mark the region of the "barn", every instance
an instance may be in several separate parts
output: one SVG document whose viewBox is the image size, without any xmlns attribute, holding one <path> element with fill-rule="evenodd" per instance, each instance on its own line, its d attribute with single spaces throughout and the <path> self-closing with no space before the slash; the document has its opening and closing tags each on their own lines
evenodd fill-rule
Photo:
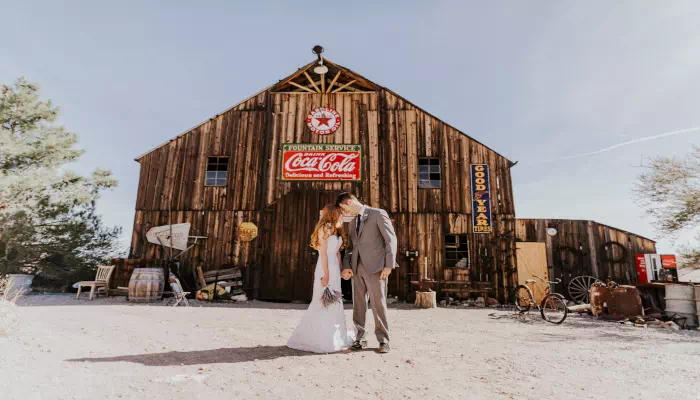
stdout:
<svg viewBox="0 0 700 400">
<path fill-rule="evenodd" d="M 258 93 L 136 158 L 141 164 L 130 257 L 151 260 L 165 258 L 163 249 L 146 241 L 145 234 L 151 227 L 190 222 L 190 235 L 207 237 L 187 253 L 183 276 L 190 277 L 195 266 L 211 271 L 237 265 L 242 269 L 245 289 L 252 298 L 277 301 L 310 301 L 316 254 L 307 243 L 321 208 L 343 191 L 354 192 L 365 204 L 387 210 L 394 223 L 399 242 L 398 270 L 389 278 L 389 295 L 405 299 L 411 291 L 411 281 L 424 279 L 489 289 L 491 295 L 502 300 L 515 284 L 515 215 L 510 169 L 515 164 L 497 152 L 388 89 L 347 68 L 322 57 L 317 47 L 316 59 Z M 240 237 L 240 226 L 257 226 L 257 236 L 253 239 Z"/>
<path fill-rule="evenodd" d="M 587 287 L 590 283 L 591 277 L 602 280 L 610 279 L 621 284 L 636 284 L 638 280 L 635 254 L 656 254 L 656 243 L 652 240 L 624 230 L 590 220 L 546 219 L 533 219 L 517 218 L 515 231 L 520 281 L 533 278 L 525 270 L 539 270 L 541 275 L 547 274 L 550 279 L 561 278 L 561 283 L 554 289 L 568 298 L 577 297 L 572 293 L 568 293 L 583 285 Z M 542 253 L 541 262 L 537 260 L 537 252 Z M 528 267 L 539 263 L 541 267 Z"/>
</svg>

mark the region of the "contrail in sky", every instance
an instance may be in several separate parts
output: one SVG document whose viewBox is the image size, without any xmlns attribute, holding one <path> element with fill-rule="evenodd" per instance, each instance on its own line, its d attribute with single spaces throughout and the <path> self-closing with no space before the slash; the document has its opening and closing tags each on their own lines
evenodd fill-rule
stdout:
<svg viewBox="0 0 700 400">
<path fill-rule="evenodd" d="M 566 160 L 604 153 L 620 147 L 647 141 L 654 140 L 670 136 L 673 136 L 689 132 L 700 130 L 700 126 L 693 127 L 650 136 L 639 138 L 616 144 L 612 146 L 598 150 L 554 159 L 537 161 L 530 163 L 525 163 L 528 165 L 535 165 Z"/>
</svg>

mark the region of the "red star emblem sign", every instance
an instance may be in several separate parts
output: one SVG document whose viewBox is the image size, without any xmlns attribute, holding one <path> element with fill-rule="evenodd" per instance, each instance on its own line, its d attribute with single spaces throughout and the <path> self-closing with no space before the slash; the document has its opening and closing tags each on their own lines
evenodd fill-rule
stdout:
<svg viewBox="0 0 700 400">
<path fill-rule="evenodd" d="M 329 119 L 330 120 L 332 119 L 329 117 L 315 117 L 315 118 L 319 123 L 319 127 L 322 125 L 330 126 L 328 124 Z"/>
<path fill-rule="evenodd" d="M 311 131 L 312 132 L 321 135 L 327 135 L 336 132 L 341 122 L 341 116 L 335 109 L 327 107 L 319 107 L 310 111 L 305 120 L 306 124 Z"/>
</svg>

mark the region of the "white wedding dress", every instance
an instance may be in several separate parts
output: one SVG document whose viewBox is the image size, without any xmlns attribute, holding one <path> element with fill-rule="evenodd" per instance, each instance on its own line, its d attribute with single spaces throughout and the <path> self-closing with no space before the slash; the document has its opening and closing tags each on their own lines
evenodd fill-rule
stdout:
<svg viewBox="0 0 700 400">
<path fill-rule="evenodd" d="M 355 336 L 354 331 L 347 331 L 343 305 L 342 301 L 325 308 L 321 302 L 321 296 L 325 288 L 320 284 L 323 276 L 323 268 L 321 264 L 321 257 L 319 257 L 314 274 L 313 294 L 311 302 L 301 321 L 287 342 L 287 346 L 294 349 L 318 353 L 329 353 L 344 350 L 352 344 Z M 335 236 L 329 236 L 327 246 L 329 277 L 329 288 L 341 292 L 341 278 L 337 255 L 339 249 L 342 244 L 342 238 Z"/>
</svg>

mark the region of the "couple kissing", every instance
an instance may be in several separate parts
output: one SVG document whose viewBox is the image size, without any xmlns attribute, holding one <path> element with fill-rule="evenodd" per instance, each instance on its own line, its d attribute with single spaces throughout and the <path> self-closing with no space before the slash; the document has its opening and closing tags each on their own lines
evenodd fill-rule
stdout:
<svg viewBox="0 0 700 400">
<path fill-rule="evenodd" d="M 320 253 L 315 271 L 312 300 L 302 319 L 287 343 L 289 348 L 318 353 L 330 353 L 348 349 L 361 350 L 367 347 L 365 324 L 369 299 L 375 323 L 375 334 L 379 345 L 377 352 L 386 354 L 390 351 L 387 315 L 387 279 L 396 265 L 397 241 L 391 220 L 385 210 L 365 206 L 353 194 L 345 192 L 339 195 L 335 203 L 325 206 L 310 238 L 310 245 Z M 353 329 L 347 330 L 342 301 L 330 303 L 321 299 L 326 295 L 340 292 L 340 278 L 352 279 L 353 295 Z M 343 229 L 343 215 L 352 216 L 348 235 Z M 341 261 L 340 250 L 347 246 L 345 258 Z"/>
</svg>

